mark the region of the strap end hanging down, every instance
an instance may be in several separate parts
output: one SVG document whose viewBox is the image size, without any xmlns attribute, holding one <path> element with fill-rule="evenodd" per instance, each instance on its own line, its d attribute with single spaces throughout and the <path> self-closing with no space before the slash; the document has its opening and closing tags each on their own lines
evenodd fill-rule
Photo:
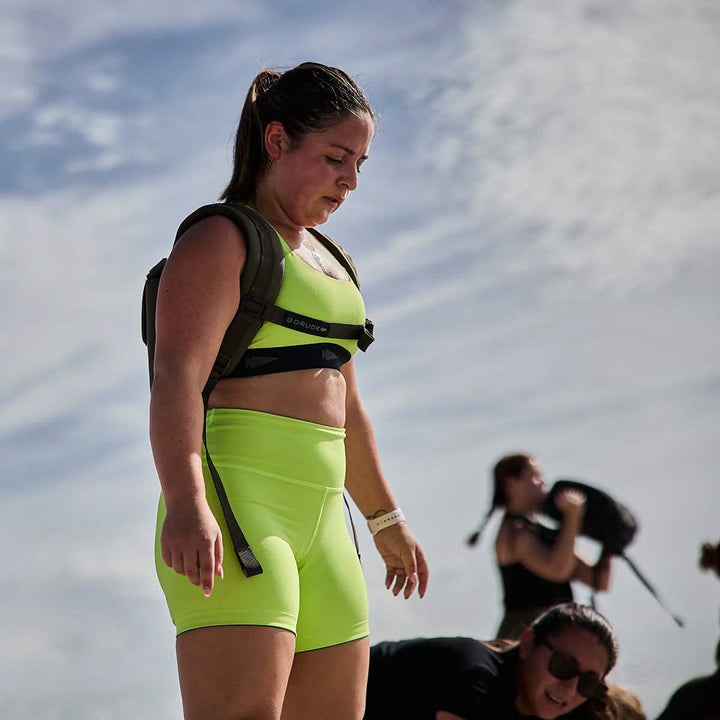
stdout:
<svg viewBox="0 0 720 720">
<path fill-rule="evenodd" d="M 252 551 L 233 513 L 221 479 L 208 450 L 206 431 L 206 419 L 204 413 L 203 432 L 202 438 L 205 451 L 206 460 L 221 507 L 234 550 L 244 575 L 249 578 L 263 573 L 262 567 Z M 205 406 L 205 414 L 207 410 L 207 397 L 204 396 Z"/>
<path fill-rule="evenodd" d="M 243 573 L 245 577 L 249 578 L 263 573 L 263 569 L 250 548 L 247 545 L 243 548 L 234 547 L 234 550 L 238 559 Z"/>
<path fill-rule="evenodd" d="M 629 556 L 624 553 L 620 554 L 620 555 L 626 562 L 641 582 L 652 595 L 658 603 L 670 616 L 677 625 L 682 628 L 685 624 L 684 620 L 670 610 L 660 597 L 658 592 L 643 574 Z"/>
</svg>

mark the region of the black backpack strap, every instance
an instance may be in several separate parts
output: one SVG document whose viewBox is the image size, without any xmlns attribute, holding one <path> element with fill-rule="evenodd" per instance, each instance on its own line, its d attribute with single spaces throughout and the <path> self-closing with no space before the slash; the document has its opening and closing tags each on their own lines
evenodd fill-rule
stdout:
<svg viewBox="0 0 720 720">
<path fill-rule="evenodd" d="M 245 296 L 257 298 L 262 303 L 273 303 L 279 291 L 284 271 L 284 255 L 280 241 L 274 229 L 259 214 L 244 206 L 218 203 L 201 207 L 185 219 L 178 229 L 176 242 L 187 229 L 202 219 L 216 215 L 225 216 L 234 222 L 242 232 L 246 243 L 246 261 L 240 279 L 241 299 Z M 209 396 L 220 378 L 235 367 L 260 327 L 263 319 L 243 311 L 242 303 L 227 329 L 203 392 L 203 442 L 207 463 L 234 549 L 244 575 L 250 577 L 263 573 L 262 567 L 253 553 L 234 515 L 221 479 L 212 459 L 207 445 L 206 422 Z"/>
<path fill-rule="evenodd" d="M 349 521 L 351 526 L 354 544 L 356 549 L 356 553 L 360 562 L 361 562 L 361 557 L 357 535 L 353 519 L 352 513 L 347 497 L 346 492 L 343 492 L 343 498 L 344 502 L 347 509 Z"/>
<path fill-rule="evenodd" d="M 374 327 L 372 321 L 367 318 L 364 325 L 337 323 L 331 323 L 287 310 L 274 305 L 261 305 L 252 298 L 247 298 L 244 303 L 241 299 L 241 304 L 247 312 L 256 312 L 261 320 L 267 321 L 308 334 L 328 338 L 356 340 L 360 350 L 365 351 L 374 340 L 373 333 Z"/>
<path fill-rule="evenodd" d="M 156 314 L 157 297 L 161 274 L 168 259 L 162 258 L 147 274 L 143 289 L 142 297 L 141 330 L 142 339 L 147 348 L 148 354 L 148 363 L 150 387 L 152 387 L 156 336 L 155 318 Z"/>
<path fill-rule="evenodd" d="M 629 556 L 622 552 L 619 556 L 623 558 L 641 582 L 652 595 L 664 610 L 666 610 L 676 624 L 680 627 L 684 627 L 684 620 L 671 612 L 661 599 L 657 591 L 645 576 L 641 573 L 639 569 Z"/>
<path fill-rule="evenodd" d="M 357 270 L 351 256 L 335 241 L 315 228 L 306 228 L 310 233 L 323 244 L 326 249 L 330 252 L 346 271 L 356 287 L 360 288 Z M 332 337 L 357 340 L 359 350 L 365 351 L 374 340 L 374 324 L 371 319 L 366 318 L 364 326 L 359 327 L 356 334 L 328 334 L 327 337 Z M 353 331 L 341 329 L 340 324 L 332 324 L 330 332 L 348 333 Z M 345 326 L 349 328 L 358 326 Z"/>
<path fill-rule="evenodd" d="M 232 372 L 264 321 L 264 316 L 255 309 L 273 305 L 281 286 L 284 272 L 284 255 L 282 245 L 274 228 L 258 213 L 246 206 L 226 203 L 217 203 L 200 207 L 181 223 L 176 236 L 176 242 L 187 229 L 201 220 L 211 216 L 220 215 L 228 218 L 238 226 L 244 236 L 246 245 L 246 260 L 240 279 L 240 289 L 241 299 L 238 310 L 227 328 L 204 390 L 208 397 L 220 378 Z"/>
<path fill-rule="evenodd" d="M 237 557 L 244 575 L 249 578 L 263 573 L 262 567 L 252 551 L 232 511 L 230 503 L 218 472 L 211 458 L 207 443 L 206 432 L 207 398 L 204 396 L 203 421 L 203 433 L 202 438 L 208 468 L 210 472 L 235 553 Z"/>
</svg>

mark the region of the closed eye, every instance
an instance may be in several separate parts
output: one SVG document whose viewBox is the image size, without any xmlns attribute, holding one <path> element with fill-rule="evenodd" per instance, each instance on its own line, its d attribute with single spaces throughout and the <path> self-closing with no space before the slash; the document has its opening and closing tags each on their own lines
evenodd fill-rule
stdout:
<svg viewBox="0 0 720 720">
<path fill-rule="evenodd" d="M 339 165 L 344 162 L 344 158 L 335 158 L 331 156 L 325 156 L 328 163 L 334 165 Z M 359 175 L 361 173 L 361 169 L 364 159 L 356 165 L 356 171 Z"/>
</svg>

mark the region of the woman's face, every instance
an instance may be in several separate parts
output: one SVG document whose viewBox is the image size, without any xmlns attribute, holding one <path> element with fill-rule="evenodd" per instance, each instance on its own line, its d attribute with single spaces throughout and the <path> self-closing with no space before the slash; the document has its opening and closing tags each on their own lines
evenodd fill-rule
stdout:
<svg viewBox="0 0 720 720">
<path fill-rule="evenodd" d="M 540 505 L 544 496 L 544 484 L 542 471 L 538 462 L 534 458 L 530 458 L 521 473 L 514 477 L 508 477 L 506 484 L 506 494 L 511 498 L 516 509 L 523 510 L 534 510 Z"/>
<path fill-rule="evenodd" d="M 325 223 L 357 186 L 360 167 L 367 158 L 374 131 L 374 123 L 368 115 L 359 116 L 349 115 L 336 124 L 322 131 L 307 134 L 296 144 L 291 143 L 286 135 L 277 157 L 272 157 L 267 177 L 269 191 L 289 223 L 299 227 L 311 227 Z"/>
<path fill-rule="evenodd" d="M 520 662 L 518 672 L 518 687 L 516 706 L 521 713 L 535 715 L 545 720 L 549 720 L 570 712 L 585 702 L 587 698 L 579 691 L 586 682 L 604 677 L 609 660 L 608 650 L 598 638 L 587 630 L 576 628 L 565 628 L 559 633 L 548 638 L 547 643 L 535 644 L 533 631 L 529 629 L 523 633 L 520 644 Z M 565 679 L 553 676 L 551 658 L 554 651 L 562 656 L 562 665 L 572 665 L 571 659 L 575 660 L 580 675 Z M 585 681 L 580 679 L 585 674 Z"/>
</svg>

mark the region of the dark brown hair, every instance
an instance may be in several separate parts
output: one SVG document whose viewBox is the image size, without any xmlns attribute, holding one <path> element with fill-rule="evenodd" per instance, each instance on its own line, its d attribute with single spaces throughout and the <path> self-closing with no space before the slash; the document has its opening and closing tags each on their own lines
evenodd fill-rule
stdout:
<svg viewBox="0 0 720 720">
<path fill-rule="evenodd" d="M 513 476 L 517 476 L 521 474 L 533 457 L 529 454 L 519 453 L 502 457 L 495 465 L 492 472 L 493 490 L 491 505 L 477 530 L 467 539 L 467 544 L 473 546 L 477 543 L 485 527 L 496 509 L 505 505 L 507 501 L 505 490 L 505 478 Z"/>
<path fill-rule="evenodd" d="M 492 509 L 504 506 L 507 501 L 505 489 L 505 479 L 509 477 L 517 477 L 523 472 L 534 456 L 522 453 L 502 457 L 494 466 L 492 475 L 493 479 L 493 486 Z"/>
<path fill-rule="evenodd" d="M 281 123 L 292 143 L 298 144 L 306 134 L 326 130 L 350 115 L 375 117 L 371 107 L 363 92 L 349 76 L 340 69 L 312 62 L 306 62 L 284 72 L 263 69 L 253 81 L 248 91 L 239 121 L 234 149 L 234 169 L 229 183 L 220 198 L 229 202 L 247 202 L 253 198 L 258 179 L 267 166 L 268 160 L 264 144 L 264 136 L 267 125 L 275 120 Z"/>
<path fill-rule="evenodd" d="M 586 630 L 596 637 L 605 647 L 608 653 L 608 663 L 605 671 L 606 675 L 614 666 L 617 661 L 618 653 L 618 644 L 612 627 L 604 616 L 589 606 L 573 603 L 562 603 L 552 607 L 537 618 L 530 626 L 533 631 L 535 644 L 539 645 L 549 638 L 558 634 L 563 630 L 569 628 L 576 628 Z"/>
</svg>

